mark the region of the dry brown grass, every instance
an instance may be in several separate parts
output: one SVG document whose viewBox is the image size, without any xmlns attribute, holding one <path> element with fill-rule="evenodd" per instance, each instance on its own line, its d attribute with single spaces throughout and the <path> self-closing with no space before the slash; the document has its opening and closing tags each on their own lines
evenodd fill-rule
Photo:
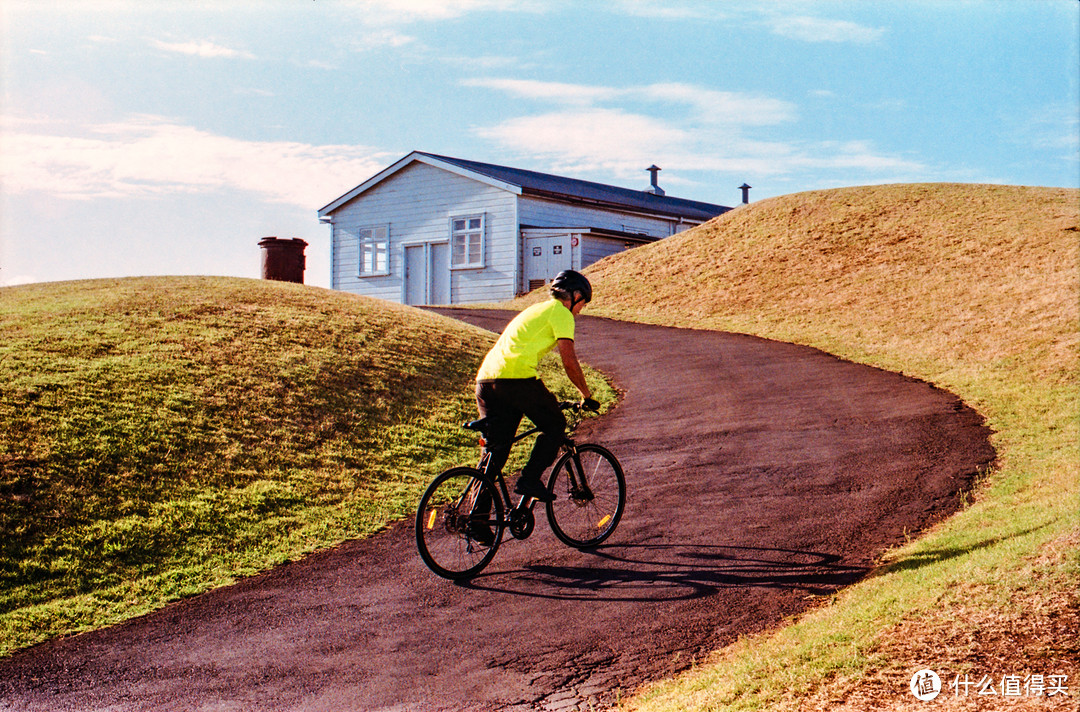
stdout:
<svg viewBox="0 0 1080 712">
<path fill-rule="evenodd" d="M 923 184 L 850 188 L 783 196 L 736 209 L 695 230 L 604 260 L 588 270 L 597 294 L 589 313 L 652 323 L 733 331 L 813 346 L 847 358 L 915 376 L 952 391 L 982 412 L 993 429 L 1000 464 L 970 497 L 969 507 L 901 549 L 887 553 L 875 575 L 784 629 L 734 644 L 682 679 L 650 687 L 625 706 L 645 710 L 752 709 L 801 710 L 923 709 L 906 689 L 913 671 L 938 664 L 944 674 L 1069 674 L 1070 699 L 940 697 L 933 702 L 949 709 L 1075 709 L 1080 690 L 1077 580 L 1080 576 L 1080 258 L 1080 190 L 984 185 Z M 953 552 L 944 561 L 930 562 L 933 551 Z"/>
<path fill-rule="evenodd" d="M 870 667 L 865 675 L 831 679 L 797 702 L 795 709 L 818 712 L 860 712 L 866 710 L 889 710 L 903 712 L 927 709 L 927 705 L 907 693 L 910 679 L 922 666 L 940 671 L 944 689 L 934 703 L 936 710 L 1040 710 L 1069 708 L 1066 698 L 1017 694 L 1001 695 L 977 694 L 975 688 L 950 687 L 959 675 L 974 682 L 989 674 L 1001 689 L 1002 675 L 1016 675 L 1022 680 L 1031 675 L 1064 674 L 1072 701 L 1080 695 L 1080 590 L 1057 568 L 1066 551 L 1080 549 L 1080 533 L 1074 531 L 1047 544 L 1033 563 L 1032 584 L 1010 591 L 1004 606 L 988 606 L 973 602 L 943 607 L 897 623 L 880 632 L 877 648 L 878 665 Z M 976 599 L 992 598 L 999 592 L 983 591 Z M 1044 579 L 1057 575 L 1059 580 L 1049 582 Z"/>
<path fill-rule="evenodd" d="M 840 189 L 773 198 L 728 213 L 702 227 L 598 264 L 589 273 L 598 282 L 594 311 L 643 319 L 773 335 L 791 341 L 826 332 L 882 357 L 898 351 L 924 354 L 926 358 L 950 362 L 1038 364 L 1037 377 L 1068 378 L 1076 365 L 1078 300 L 1061 301 L 1062 294 L 1075 293 L 1077 278 L 1077 191 L 988 185 L 920 185 Z"/>
</svg>

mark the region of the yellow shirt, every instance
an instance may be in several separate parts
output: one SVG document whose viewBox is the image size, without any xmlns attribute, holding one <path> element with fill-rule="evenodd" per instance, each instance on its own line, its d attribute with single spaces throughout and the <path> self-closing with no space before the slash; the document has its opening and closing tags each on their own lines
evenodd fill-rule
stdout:
<svg viewBox="0 0 1080 712">
<path fill-rule="evenodd" d="M 475 379 L 481 381 L 499 379 L 521 379 L 538 377 L 537 366 L 540 359 L 561 339 L 574 339 L 575 322 L 573 314 L 558 300 L 553 299 L 527 308 L 510 322 L 484 360 Z"/>
</svg>

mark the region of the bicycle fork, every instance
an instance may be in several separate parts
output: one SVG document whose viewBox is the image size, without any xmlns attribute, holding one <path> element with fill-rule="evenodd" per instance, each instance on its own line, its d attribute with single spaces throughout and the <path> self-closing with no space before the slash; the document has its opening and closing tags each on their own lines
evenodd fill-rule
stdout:
<svg viewBox="0 0 1080 712">
<path fill-rule="evenodd" d="M 575 503 L 582 504 L 592 500 L 594 496 L 588 484 L 586 473 L 581 461 L 579 452 L 573 440 L 567 439 L 566 449 L 570 456 L 567 462 L 568 495 Z"/>
</svg>

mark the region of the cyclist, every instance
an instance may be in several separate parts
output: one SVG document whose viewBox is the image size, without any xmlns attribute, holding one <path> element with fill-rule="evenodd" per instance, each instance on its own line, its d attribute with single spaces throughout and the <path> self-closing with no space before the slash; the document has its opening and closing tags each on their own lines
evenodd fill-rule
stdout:
<svg viewBox="0 0 1080 712">
<path fill-rule="evenodd" d="M 541 481 L 542 474 L 553 462 L 563 441 L 567 424 L 556 398 L 539 379 L 537 366 L 541 357 L 556 345 L 568 377 L 581 394 L 583 407 L 595 410 L 600 405 L 594 400 L 577 358 L 574 345 L 575 317 L 592 299 L 592 288 L 587 278 L 572 269 L 558 273 L 549 286 L 551 299 L 526 308 L 509 323 L 485 358 L 476 376 L 476 399 L 480 415 L 489 421 L 488 436 L 497 447 L 490 449 L 489 472 L 500 473 L 509 455 L 511 442 L 524 415 L 541 429 L 528 460 L 515 487 L 515 492 L 546 503 L 554 498 Z"/>
</svg>

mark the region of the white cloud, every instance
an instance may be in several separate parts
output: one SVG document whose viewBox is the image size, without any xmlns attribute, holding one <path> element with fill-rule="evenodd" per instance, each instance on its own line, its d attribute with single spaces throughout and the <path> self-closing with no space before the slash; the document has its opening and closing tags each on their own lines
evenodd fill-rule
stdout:
<svg viewBox="0 0 1080 712">
<path fill-rule="evenodd" d="M 704 122 L 741 125 L 773 125 L 793 120 L 797 116 L 794 104 L 781 100 L 740 93 L 720 91 L 683 83 L 652 84 L 627 90 L 625 94 L 630 99 L 638 98 L 654 102 L 687 105 L 696 111 L 696 118 Z"/>
<path fill-rule="evenodd" d="M 536 116 L 515 118 L 492 127 L 476 129 L 477 135 L 496 142 L 512 150 L 543 156 L 555 165 L 553 170 L 575 172 L 587 169 L 601 168 L 617 174 L 637 173 L 658 155 L 673 153 L 690 140 L 685 131 L 652 118 L 610 109 L 587 109 L 579 111 L 554 112 Z"/>
<path fill-rule="evenodd" d="M 269 98 L 274 97 L 275 93 L 272 91 L 264 89 L 252 87 L 248 87 L 244 88 L 237 88 L 233 90 L 233 93 L 241 96 L 255 96 Z"/>
<path fill-rule="evenodd" d="M 387 47 L 396 48 L 411 44 L 415 42 L 416 38 L 412 36 L 403 34 L 391 29 L 382 29 L 366 33 L 356 42 L 356 46 L 361 49 L 371 49 Z"/>
<path fill-rule="evenodd" d="M 771 20 L 771 29 L 775 34 L 808 42 L 834 42 L 838 43 L 851 42 L 862 44 L 867 44 L 877 41 L 885 34 L 884 28 L 869 28 L 850 21 L 825 19 L 805 16 L 779 17 Z"/>
<path fill-rule="evenodd" d="M 520 98 L 572 105 L 591 106 L 603 103 L 645 103 L 668 105 L 684 105 L 690 107 L 702 122 L 744 125 L 770 125 L 792 120 L 796 113 L 794 105 L 782 100 L 739 93 L 719 91 L 684 83 L 662 83 L 622 88 L 529 80 L 498 78 L 479 78 L 464 81 L 463 85 L 497 90 Z"/>
<path fill-rule="evenodd" d="M 496 142 L 506 151 L 541 159 L 548 163 L 552 171 L 578 175 L 596 173 L 629 181 L 641 181 L 645 167 L 653 163 L 682 171 L 724 171 L 750 175 L 773 175 L 787 171 L 797 157 L 786 144 L 748 141 L 723 128 L 679 123 L 619 110 L 595 108 L 548 113 L 536 116 L 515 118 L 494 126 L 474 130 L 480 137 Z"/>
<path fill-rule="evenodd" d="M 896 156 L 879 153 L 870 141 L 847 141 L 841 142 L 825 141 L 807 145 L 801 152 L 790 159 L 793 166 L 814 169 L 848 169 L 863 172 L 880 172 L 885 171 L 913 175 L 925 174 L 927 168 L 919 162 Z"/>
<path fill-rule="evenodd" d="M 552 165 L 552 170 L 576 173 L 596 171 L 626 179 L 638 179 L 643 168 L 655 162 L 688 170 L 726 170 L 756 174 L 776 172 L 776 157 L 790 151 L 776 144 L 750 142 L 742 136 L 743 128 L 778 124 L 796 119 L 796 107 L 786 101 L 740 93 L 719 91 L 685 83 L 662 83 L 619 88 L 526 80 L 487 78 L 469 80 L 465 84 L 500 91 L 509 95 L 568 107 L 562 110 L 510 119 L 494 126 L 473 129 L 476 134 L 516 153 L 541 157 Z"/>
<path fill-rule="evenodd" d="M 85 199 L 163 196 L 178 193 L 208 193 L 232 189 L 252 192 L 267 200 L 315 210 L 386 166 L 389 156 L 367 147 L 343 145 L 314 145 L 295 142 L 249 141 L 220 136 L 154 116 L 139 116 L 120 123 L 95 125 L 82 130 L 63 126 L 39 124 L 5 117 L 3 124 L 3 151 L 0 155 L 0 180 L 6 193 L 37 192 L 68 199 Z"/>
<path fill-rule="evenodd" d="M 445 56 L 441 58 L 442 62 L 459 67 L 467 71 L 487 71 L 513 69 L 527 70 L 534 69 L 538 66 L 537 62 L 527 60 L 520 56 L 480 55 L 478 56 Z"/>
<path fill-rule="evenodd" d="M 0 286 L 17 286 L 35 283 L 39 281 L 35 276 L 27 274 L 20 274 L 0 280 Z"/>
<path fill-rule="evenodd" d="M 403 24 L 420 21 L 437 21 L 451 19 L 476 11 L 543 11 L 545 3 L 540 0 L 360 0 L 352 4 L 363 10 L 362 18 L 366 23 L 376 25 Z"/>
<path fill-rule="evenodd" d="M 1077 116 L 1075 106 L 1071 107 L 1065 103 L 1060 105 L 1047 107 L 1034 116 L 1025 124 L 1021 124 L 1015 134 L 1021 143 L 1028 143 L 1037 150 L 1050 151 L 1063 157 L 1070 162 L 1076 162 L 1080 157 L 1080 117 Z"/>
<path fill-rule="evenodd" d="M 617 98 L 621 90 L 600 86 L 579 85 L 556 82 L 499 78 L 479 78 L 464 80 L 461 85 L 491 89 L 521 98 L 570 104 L 590 105 L 605 100 Z"/>
<path fill-rule="evenodd" d="M 152 40 L 150 44 L 161 50 L 205 58 L 255 59 L 255 56 L 248 52 L 234 49 L 213 43 L 209 41 L 169 42 L 158 40 Z"/>
<path fill-rule="evenodd" d="M 797 172 L 840 171 L 851 175 L 851 182 L 885 171 L 916 176 L 925 175 L 927 168 L 918 162 L 878 151 L 871 143 L 862 141 L 797 143 L 754 140 L 722 127 L 670 121 L 613 110 L 591 109 L 516 118 L 493 127 L 476 130 L 477 134 L 519 154 L 539 157 L 551 163 L 552 170 L 580 174 L 598 171 L 625 180 L 639 180 L 645 167 L 653 163 L 683 172 L 725 172 L 748 177 L 784 176 Z"/>
<path fill-rule="evenodd" d="M 667 20 L 706 19 L 722 19 L 727 16 L 722 5 L 714 0 L 699 0 L 695 2 L 659 2 L 655 0 L 618 0 L 614 5 L 613 10 L 622 12 L 631 16 Z"/>
<path fill-rule="evenodd" d="M 824 142 L 797 144 L 751 138 L 750 131 L 798 119 L 794 104 L 769 97 L 719 91 L 683 83 L 655 84 L 622 88 L 507 79 L 473 79 L 466 84 L 565 107 L 533 115 L 515 117 L 492 126 L 474 128 L 474 133 L 517 155 L 542 159 L 555 171 L 576 174 L 600 173 L 628 180 L 640 179 L 642 169 L 652 163 L 691 172 L 719 171 L 748 176 L 781 176 L 797 171 L 838 170 L 862 174 L 886 171 L 919 174 L 924 168 L 915 161 L 878 152 L 868 142 Z"/>
<path fill-rule="evenodd" d="M 370 25 L 398 25 L 424 21 L 438 21 L 457 18 L 470 13 L 487 11 L 505 13 L 512 12 L 545 13 L 581 9 L 581 4 L 572 0 L 346 0 L 347 4 L 363 9 L 363 21 Z M 732 17 L 727 7 L 716 0 L 610 0 L 604 3 L 596 3 L 598 9 L 619 15 L 660 20 L 723 20 Z"/>
</svg>

